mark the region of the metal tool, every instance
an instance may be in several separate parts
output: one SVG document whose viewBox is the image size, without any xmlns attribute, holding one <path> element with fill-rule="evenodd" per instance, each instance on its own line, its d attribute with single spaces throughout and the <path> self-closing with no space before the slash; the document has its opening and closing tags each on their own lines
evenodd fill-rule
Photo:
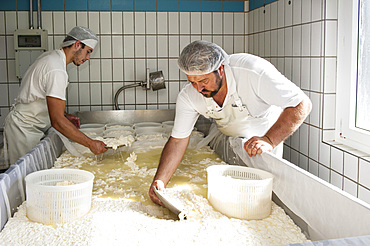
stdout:
<svg viewBox="0 0 370 246">
<path fill-rule="evenodd" d="M 160 190 L 157 190 L 154 186 L 154 190 L 157 196 L 160 200 L 165 206 L 167 208 L 172 212 L 181 220 L 187 220 L 187 216 L 183 209 L 181 205 L 178 204 L 172 200 Z"/>
</svg>

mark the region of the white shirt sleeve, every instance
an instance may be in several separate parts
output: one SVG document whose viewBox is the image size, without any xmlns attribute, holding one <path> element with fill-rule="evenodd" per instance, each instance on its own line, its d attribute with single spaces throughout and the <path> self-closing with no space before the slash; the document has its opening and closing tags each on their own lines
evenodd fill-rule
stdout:
<svg viewBox="0 0 370 246">
<path fill-rule="evenodd" d="M 199 116 L 199 114 L 195 109 L 191 101 L 187 95 L 186 92 L 185 87 L 179 94 L 177 98 L 176 107 L 176 111 L 174 125 L 171 136 L 175 138 L 184 138 L 189 137 L 191 133 L 197 120 Z"/>
<path fill-rule="evenodd" d="M 68 84 L 68 76 L 66 72 L 62 70 L 53 70 L 44 75 L 44 83 L 46 95 L 47 96 L 58 98 L 62 100 L 66 100 L 66 88 Z"/>
<path fill-rule="evenodd" d="M 281 108 L 294 107 L 296 106 L 303 100 L 304 94 L 298 87 L 283 75 L 270 63 L 266 62 L 264 71 L 258 83 L 257 93 L 262 100 L 271 105 L 275 105 L 281 107 Z"/>
</svg>

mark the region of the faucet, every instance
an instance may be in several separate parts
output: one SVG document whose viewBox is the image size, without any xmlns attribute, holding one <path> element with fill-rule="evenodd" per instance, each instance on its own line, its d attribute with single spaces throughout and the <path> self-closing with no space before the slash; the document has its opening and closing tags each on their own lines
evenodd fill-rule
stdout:
<svg viewBox="0 0 370 246">
<path fill-rule="evenodd" d="M 115 92 L 114 100 L 115 110 L 120 110 L 120 109 L 118 105 L 118 97 L 120 93 L 124 90 L 128 88 L 132 88 L 141 86 L 144 90 L 148 90 L 152 89 L 154 91 L 162 89 L 165 89 L 165 82 L 162 71 L 159 71 L 150 73 L 150 69 L 148 67 L 146 70 L 146 81 L 144 81 L 124 86 L 118 89 L 116 93 Z"/>
</svg>

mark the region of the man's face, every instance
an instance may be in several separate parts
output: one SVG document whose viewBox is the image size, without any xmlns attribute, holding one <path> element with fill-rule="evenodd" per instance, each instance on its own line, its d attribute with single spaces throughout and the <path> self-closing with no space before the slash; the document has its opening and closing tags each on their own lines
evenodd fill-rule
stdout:
<svg viewBox="0 0 370 246">
<path fill-rule="evenodd" d="M 220 89 L 222 85 L 222 78 L 219 73 L 219 70 L 215 71 L 208 74 L 202 75 L 187 75 L 188 79 L 192 84 L 195 89 L 204 96 L 208 98 L 216 95 Z"/>
<path fill-rule="evenodd" d="M 80 43 L 79 42 L 79 46 L 77 50 L 75 51 L 73 59 L 73 63 L 77 66 L 79 66 L 85 62 L 86 61 L 90 59 L 90 55 L 93 51 L 94 50 L 90 47 L 86 45 L 84 46 L 86 47 L 82 48 L 82 44 Z"/>
</svg>

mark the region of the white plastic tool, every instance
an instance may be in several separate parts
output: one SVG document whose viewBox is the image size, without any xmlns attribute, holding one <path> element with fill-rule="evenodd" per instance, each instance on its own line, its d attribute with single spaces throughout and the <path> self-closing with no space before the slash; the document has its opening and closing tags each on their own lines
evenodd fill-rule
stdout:
<svg viewBox="0 0 370 246">
<path fill-rule="evenodd" d="M 154 190 L 157 196 L 160 200 L 165 206 L 167 208 L 172 212 L 181 220 L 187 220 L 187 216 L 184 210 L 180 204 L 169 197 L 160 190 L 157 190 L 155 187 Z"/>
</svg>

